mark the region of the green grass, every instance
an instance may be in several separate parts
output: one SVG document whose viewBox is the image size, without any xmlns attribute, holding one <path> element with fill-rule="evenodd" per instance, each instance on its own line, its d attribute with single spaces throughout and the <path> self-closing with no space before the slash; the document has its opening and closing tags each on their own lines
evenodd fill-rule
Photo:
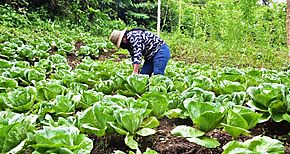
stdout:
<svg viewBox="0 0 290 154">
<path fill-rule="evenodd" d="M 287 48 L 284 46 L 274 48 L 267 45 L 259 45 L 251 43 L 243 44 L 233 44 L 229 45 L 219 42 L 215 41 L 210 41 L 206 42 L 198 40 L 193 39 L 181 34 L 164 34 L 160 35 L 166 42 L 170 46 L 172 57 L 172 59 L 185 61 L 187 63 L 197 63 L 202 64 L 211 65 L 215 67 L 224 67 L 226 66 L 242 68 L 248 67 L 259 68 L 266 68 L 270 69 L 283 70 L 287 68 L 290 61 L 287 56 Z"/>
</svg>

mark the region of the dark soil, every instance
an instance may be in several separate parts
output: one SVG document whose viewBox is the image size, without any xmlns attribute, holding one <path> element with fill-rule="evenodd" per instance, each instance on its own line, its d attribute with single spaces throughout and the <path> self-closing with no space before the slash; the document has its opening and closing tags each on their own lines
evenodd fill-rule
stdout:
<svg viewBox="0 0 290 154">
<path fill-rule="evenodd" d="M 81 63 L 81 59 L 78 57 L 73 53 L 72 53 L 68 55 L 67 56 L 67 60 L 69 65 L 74 69 L 77 65 Z"/>
<path fill-rule="evenodd" d="M 127 151 L 130 149 L 125 145 L 124 140 L 125 137 L 121 135 L 117 134 L 109 134 L 104 137 L 97 137 L 93 135 L 89 136 L 93 141 L 94 145 L 93 150 L 90 152 L 93 154 L 110 154 L 115 150 Z"/>
<path fill-rule="evenodd" d="M 58 49 L 57 46 L 51 46 L 51 48 L 47 51 L 51 54 L 55 54 L 53 53 L 57 52 Z"/>
<path fill-rule="evenodd" d="M 107 59 L 112 58 L 112 56 L 114 52 L 115 51 L 101 51 L 99 57 L 98 55 L 97 60 L 104 61 Z"/>
<path fill-rule="evenodd" d="M 254 128 L 251 131 L 250 129 L 251 133 L 252 136 L 263 135 L 268 136 L 272 138 L 277 139 L 283 142 L 284 143 L 285 151 L 286 154 L 290 154 L 290 137 L 288 134 L 290 131 L 290 123 L 285 121 L 283 121 L 279 123 L 277 123 L 271 120 L 268 120 L 267 122 L 259 124 Z"/>
<path fill-rule="evenodd" d="M 111 59 L 115 61 L 116 62 L 122 61 L 122 59 L 124 59 L 128 58 L 128 55 L 120 54 L 113 54 L 116 52 L 113 50 L 101 50 L 98 56 L 93 55 L 89 55 L 90 57 L 91 58 L 95 60 L 104 61 L 108 59 Z M 77 65 L 81 63 L 82 59 L 82 57 L 77 57 L 75 53 L 71 53 L 67 55 L 67 60 L 69 65 L 74 69 Z M 75 44 L 75 52 L 79 50 L 82 45 L 85 45 L 82 42 L 78 41 Z M 55 51 L 52 47 L 51 51 L 52 55 Z"/>
<path fill-rule="evenodd" d="M 123 54 L 115 54 L 116 51 L 114 50 L 103 50 L 105 51 L 100 51 L 100 52 L 99 56 L 95 58 L 97 60 L 104 61 L 108 59 L 112 59 L 116 62 L 122 61 L 122 59 L 130 58 L 128 57 L 130 56 Z"/>
<path fill-rule="evenodd" d="M 73 53 L 71 53 L 67 54 L 67 60 L 69 65 L 74 69 L 77 65 L 81 63 L 81 57 L 77 57 L 75 53 L 75 52 L 80 50 L 81 46 L 85 45 L 83 41 L 79 40 L 77 41 L 76 41 L 74 45 L 75 47 L 75 49 Z"/>
<path fill-rule="evenodd" d="M 75 50 L 78 51 L 80 50 L 81 46 L 85 45 L 85 43 L 83 41 L 79 40 L 77 42 L 76 40 L 74 47 L 75 45 Z"/>
<path fill-rule="evenodd" d="M 98 56 L 93 55 L 89 55 L 92 59 L 102 61 L 104 61 L 108 59 L 112 59 L 116 62 L 118 62 L 122 60 L 123 59 L 128 58 L 128 55 L 120 54 L 115 55 L 115 50 L 109 50 L 103 49 L 105 50 L 101 50 Z M 86 45 L 81 41 L 76 41 L 75 45 L 74 43 L 75 49 L 75 51 L 74 52 L 67 55 L 67 60 L 69 65 L 74 69 L 77 65 L 81 63 L 82 59 L 81 55 L 80 57 L 76 56 L 75 52 L 79 50 L 80 50 L 81 46 Z M 57 51 L 57 47 L 53 46 L 49 51 L 52 55 L 53 54 Z"/>
<path fill-rule="evenodd" d="M 213 138 L 217 138 L 221 145 L 217 148 L 209 149 L 188 141 L 184 138 L 174 136 L 169 133 L 174 128 L 179 125 L 185 125 L 194 127 L 190 119 L 185 120 L 181 119 L 172 119 L 164 118 L 160 120 L 160 125 L 157 129 L 157 134 L 146 137 L 137 137 L 136 139 L 139 144 L 140 151 L 144 151 L 148 148 L 152 149 L 162 154 L 219 154 L 223 152 L 222 146 L 235 139 L 227 133 L 221 129 L 215 129 L 205 135 Z M 287 133 L 290 132 L 290 123 L 286 122 L 276 123 L 270 120 L 266 122 L 259 124 L 254 128 L 250 130 L 251 134 L 248 136 L 241 136 L 235 140 L 242 142 L 246 140 L 250 139 L 255 136 L 262 135 L 268 136 L 275 139 L 278 139 L 284 143 L 285 151 L 286 154 L 290 154 L 290 148 L 289 144 L 290 142 L 290 138 Z M 107 135 L 104 137 L 99 138 L 94 136 L 89 136 L 94 142 L 94 147 L 91 153 L 96 154 L 109 154 L 116 150 L 120 150 L 126 152 L 131 150 L 125 145 L 124 140 L 124 136 L 116 134 L 114 135 Z"/>
</svg>

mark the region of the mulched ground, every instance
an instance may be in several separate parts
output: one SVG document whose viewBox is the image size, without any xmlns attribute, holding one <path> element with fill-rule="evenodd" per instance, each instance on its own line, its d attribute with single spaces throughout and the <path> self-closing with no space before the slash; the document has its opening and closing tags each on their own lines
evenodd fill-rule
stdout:
<svg viewBox="0 0 290 154">
<path fill-rule="evenodd" d="M 226 144 L 230 141 L 234 140 L 230 135 L 221 129 L 215 129 L 212 131 L 207 133 L 206 135 L 218 139 L 221 145 L 219 147 L 211 149 L 200 146 L 195 144 L 188 141 L 184 138 L 173 136 L 169 133 L 172 129 L 179 125 L 193 126 L 190 119 L 186 120 L 178 119 L 172 119 L 164 118 L 160 120 L 160 125 L 157 129 L 157 134 L 146 137 L 140 137 L 136 139 L 140 146 L 140 150 L 145 151 L 148 147 L 162 154 L 219 154 L 223 152 L 222 146 Z M 286 154 L 290 154 L 290 147 L 289 145 L 290 141 L 290 137 L 287 135 L 290 130 L 290 123 L 286 122 L 276 123 L 270 120 L 264 123 L 259 124 L 254 128 L 250 130 L 251 134 L 248 136 L 241 136 L 236 140 L 240 141 L 244 141 L 258 135 L 264 135 L 268 136 L 272 138 L 278 139 L 284 143 L 285 151 Z M 114 135 L 110 135 L 103 137 L 99 138 L 94 136 L 89 136 L 94 142 L 94 147 L 91 153 L 94 154 L 109 154 L 116 150 L 120 150 L 126 152 L 130 150 L 124 143 L 124 136 L 116 134 Z"/>
</svg>

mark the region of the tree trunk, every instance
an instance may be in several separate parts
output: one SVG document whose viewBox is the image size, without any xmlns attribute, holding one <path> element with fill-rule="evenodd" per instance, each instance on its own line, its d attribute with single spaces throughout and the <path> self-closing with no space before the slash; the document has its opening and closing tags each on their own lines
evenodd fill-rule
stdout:
<svg viewBox="0 0 290 154">
<path fill-rule="evenodd" d="M 161 0 L 158 0 L 158 4 L 157 17 L 157 36 L 160 36 L 160 27 L 161 13 Z"/>
<path fill-rule="evenodd" d="M 288 52 L 288 56 L 290 59 L 290 0 L 287 0 L 287 9 L 286 20 L 286 24 L 287 38 L 287 42 Z"/>
</svg>

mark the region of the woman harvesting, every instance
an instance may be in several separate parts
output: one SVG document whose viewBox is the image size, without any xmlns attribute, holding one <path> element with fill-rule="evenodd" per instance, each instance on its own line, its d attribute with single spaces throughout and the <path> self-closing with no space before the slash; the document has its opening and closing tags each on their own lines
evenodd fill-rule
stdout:
<svg viewBox="0 0 290 154">
<path fill-rule="evenodd" d="M 133 64 L 133 74 L 138 74 L 140 65 L 142 61 L 142 57 L 144 57 L 144 63 L 140 73 L 143 74 L 147 74 L 151 77 L 152 73 L 155 75 L 159 74 L 164 75 L 164 72 L 169 59 L 170 59 L 170 50 L 168 46 L 161 38 L 154 34 L 150 32 L 139 28 L 135 28 L 128 31 L 127 29 L 121 30 L 123 31 L 115 30 L 110 34 L 110 41 L 112 42 L 119 48 L 127 49 L 130 53 Z"/>
</svg>

